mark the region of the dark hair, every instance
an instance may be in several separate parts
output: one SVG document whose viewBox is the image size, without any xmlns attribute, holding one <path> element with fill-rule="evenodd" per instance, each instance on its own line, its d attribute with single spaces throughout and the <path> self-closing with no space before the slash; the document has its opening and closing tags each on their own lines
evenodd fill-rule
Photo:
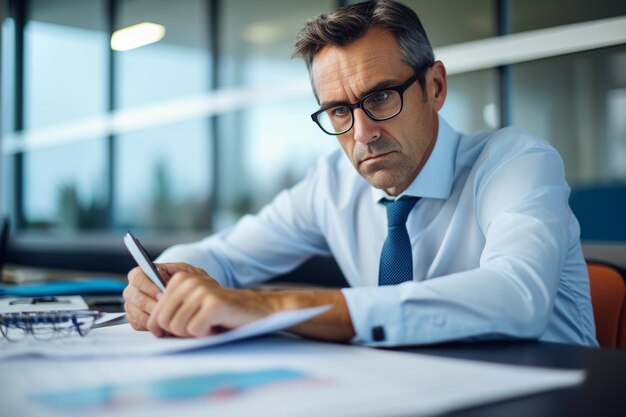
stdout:
<svg viewBox="0 0 626 417">
<path fill-rule="evenodd" d="M 360 3 L 340 8 L 329 14 L 323 14 L 305 23 L 296 37 L 295 50 L 293 56 L 300 56 L 305 60 L 309 73 L 314 58 L 318 51 L 327 45 L 343 47 L 361 38 L 373 27 L 382 28 L 390 31 L 394 36 L 399 47 L 403 61 L 416 72 L 430 66 L 434 63 L 434 54 L 426 33 L 416 13 L 407 6 L 388 0 L 379 0 Z M 424 89 L 424 72 L 418 80 L 420 84 Z"/>
</svg>

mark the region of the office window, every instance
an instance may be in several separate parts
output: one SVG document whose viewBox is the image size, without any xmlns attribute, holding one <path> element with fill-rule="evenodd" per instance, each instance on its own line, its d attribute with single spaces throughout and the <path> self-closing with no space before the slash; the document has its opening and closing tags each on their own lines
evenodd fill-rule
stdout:
<svg viewBox="0 0 626 417">
<path fill-rule="evenodd" d="M 515 125 L 523 127 L 549 140 L 560 152 L 564 160 L 568 181 L 572 184 L 586 184 L 626 179 L 626 132 L 624 122 L 626 95 L 626 47 L 616 47 L 519 64 L 513 67 L 513 121 Z"/>
<path fill-rule="evenodd" d="M 64 232 L 69 246 L 80 246 L 86 230 L 96 230 L 96 240 L 111 235 L 114 239 L 128 227 L 140 233 L 152 246 L 192 239 L 226 227 L 246 213 L 256 212 L 281 190 L 301 180 L 320 155 L 338 148 L 336 139 L 321 132 L 308 116 L 318 107 L 309 87 L 306 67 L 300 59 L 291 59 L 295 35 L 305 20 L 359 0 L 266 1 L 224 0 L 5 0 L 2 27 L 0 94 L 0 135 L 13 140 L 14 129 L 23 127 L 24 133 L 56 137 L 58 143 L 42 146 L 43 141 L 25 147 L 24 153 L 2 155 L 0 210 L 9 212 L 13 219 L 23 219 L 14 236 L 26 241 Z M 572 204 L 583 226 L 583 239 L 626 241 L 626 226 L 613 219 L 623 217 L 626 188 L 624 128 L 626 55 L 624 45 L 510 65 L 510 80 L 501 77 L 497 67 L 462 73 L 450 72 L 448 96 L 441 113 L 455 129 L 463 132 L 499 128 L 501 99 L 506 99 L 509 121 L 550 140 L 564 157 L 568 181 L 573 185 Z M 493 0 L 400 0 L 417 11 L 435 49 L 497 36 L 497 6 L 505 6 L 513 33 L 626 15 L 626 2 L 614 0 L 585 1 Z M 163 25 L 167 31 L 162 41 L 125 52 L 111 52 L 108 31 L 147 21 Z M 586 217 L 611 219 L 612 231 L 587 223 Z M 108 123 L 110 115 L 133 122 L 119 129 Z M 96 133 L 76 135 L 76 129 L 89 126 L 102 122 Z M 22 6 L 26 8 L 25 23 L 18 18 Z M 216 106 L 211 110 L 194 105 L 201 102 Z M 18 50 L 21 30 L 24 36 L 23 51 Z M 14 59 L 24 53 L 23 69 Z M 593 208 L 578 203 L 593 201 Z M 23 77 L 23 96 L 18 82 Z"/>
<path fill-rule="evenodd" d="M 621 46 L 524 63 L 512 66 L 512 95 L 511 112 L 513 124 L 523 127 L 549 140 L 560 152 L 564 160 L 567 179 L 572 187 L 570 204 L 580 223 L 582 241 L 626 241 L 626 223 L 623 214 L 626 210 L 626 170 L 623 162 L 626 158 L 626 128 L 624 124 L 626 109 L 626 49 Z M 626 15 L 626 3 L 619 0 L 601 0 L 590 2 L 582 0 L 570 1 L 565 5 L 559 1 L 523 0 L 511 0 L 511 32 L 521 32 Z"/>
<path fill-rule="evenodd" d="M 185 230 L 209 227 L 211 214 L 210 207 L 212 176 L 212 140 L 209 121 L 205 118 L 178 121 L 162 125 L 155 110 L 143 116 L 153 127 L 122 134 L 115 138 L 114 170 L 114 220 L 119 228 L 135 227 L 153 230 Z M 207 0 L 187 0 L 183 2 L 174 2 L 167 0 L 126 0 L 118 2 L 117 29 L 144 22 L 158 23 L 165 27 L 166 32 L 162 41 L 125 52 L 115 52 L 114 61 L 115 109 L 131 110 L 147 106 L 161 105 L 173 100 L 189 99 L 211 90 L 211 59 L 208 30 L 210 19 Z"/>
<path fill-rule="evenodd" d="M 12 158 L 7 157 L 3 156 L 0 160 L 0 213 L 5 214 L 11 215 L 10 201 L 12 201 L 14 197 L 14 193 L 12 183 L 12 181 L 7 180 L 13 176 Z"/>
<path fill-rule="evenodd" d="M 0 112 L 0 136 L 4 136 L 12 132 L 14 119 L 15 81 L 14 75 L 15 51 L 15 25 L 13 19 L 6 17 L 0 23 L 1 36 L 0 53 Z M 12 157 L 7 157 L 0 153 L 0 213 L 4 214 L 9 212 L 10 208 L 9 199 L 13 200 L 13 191 L 11 183 L 8 179 L 13 177 L 12 170 Z M 0 9 L 0 15 L 4 11 Z"/>
<path fill-rule="evenodd" d="M 428 35 L 433 48 L 486 38 L 494 36 L 495 21 L 494 14 L 494 0 L 475 0 L 471 1 L 459 0 L 440 0 L 436 1 L 424 0 L 402 0 L 400 2 L 412 8 L 418 15 Z"/>
<path fill-rule="evenodd" d="M 440 113 L 451 125 L 457 131 L 468 133 L 484 129 L 495 129 L 500 127 L 500 105 L 498 95 L 498 81 L 496 71 L 491 69 L 448 76 L 448 91 L 446 101 Z"/>
<path fill-rule="evenodd" d="M 534 0 L 510 0 L 511 22 L 511 32 L 520 32 L 588 21 L 626 15 L 626 3 L 622 0 L 598 0 L 594 1 L 582 0 L 571 0 L 566 2 L 558 1 Z"/>
<path fill-rule="evenodd" d="M 203 120 L 195 120 L 151 128 L 118 136 L 118 148 L 115 154 L 116 173 L 115 194 L 115 211 L 117 227 L 121 229 L 133 228 L 154 231 L 195 231 L 208 229 L 211 222 L 210 191 L 211 177 L 211 154 L 207 121 Z"/>
<path fill-rule="evenodd" d="M 0 46 L 1 77 L 0 78 L 0 108 L 2 112 L 0 116 L 0 134 L 4 135 L 12 131 L 14 118 L 15 80 L 14 68 L 15 58 L 15 25 L 13 19 L 7 18 L 1 22 L 2 42 Z"/>
<path fill-rule="evenodd" d="M 599 240 L 626 240 L 626 225 L 623 220 L 624 202 L 623 197 L 626 193 L 626 131 L 626 47 L 620 46 L 525 63 L 514 66 L 512 71 L 513 97 L 512 111 L 513 123 L 549 140 L 560 152 L 564 160 L 567 179 L 573 188 L 572 205 L 581 222 L 584 238 Z M 579 205 L 578 193 L 594 193 L 594 205 Z"/>
<path fill-rule="evenodd" d="M 219 165 L 220 204 L 216 219 L 217 228 L 229 224 L 243 214 L 256 211 L 275 196 L 280 190 L 303 178 L 321 154 L 337 147 L 336 139 L 323 134 L 308 117 L 318 106 L 307 84 L 308 77 L 305 64 L 299 59 L 291 59 L 295 35 L 305 20 L 334 9 L 334 2 L 320 0 L 305 2 L 295 2 L 287 0 L 274 0 L 270 2 L 252 2 L 237 0 L 222 3 L 223 10 L 220 19 L 220 35 L 219 88 L 242 86 L 267 89 L 267 99 L 254 97 L 249 107 L 221 116 L 219 123 L 219 161 L 229 161 Z M 306 92 L 304 98 L 293 98 L 286 87 L 292 85 L 297 89 L 304 85 Z"/>
<path fill-rule="evenodd" d="M 64 0 L 52 2 L 45 0 L 30 1 L 30 18 L 26 25 L 24 35 L 24 129 L 45 128 L 100 115 L 106 111 L 106 53 L 108 45 L 104 19 L 104 2 L 97 0 Z M 22 176 L 23 180 L 23 213 L 27 229 L 42 229 L 59 228 L 73 230 L 80 228 L 96 228 L 104 226 L 102 213 L 108 196 L 102 194 L 105 171 L 105 143 L 102 138 L 88 141 L 24 153 Z"/>
<path fill-rule="evenodd" d="M 495 32 L 494 0 L 482 0 L 469 2 L 461 0 L 430 1 L 426 0 L 406 0 L 401 2 L 412 8 L 418 15 L 428 35 L 432 46 L 435 50 L 439 47 L 493 37 Z M 441 114 L 456 130 L 467 133 L 482 129 L 493 129 L 499 127 L 500 119 L 500 107 L 498 89 L 498 78 L 495 70 L 488 69 L 461 74 L 451 74 L 448 78 L 448 95 Z"/>
</svg>

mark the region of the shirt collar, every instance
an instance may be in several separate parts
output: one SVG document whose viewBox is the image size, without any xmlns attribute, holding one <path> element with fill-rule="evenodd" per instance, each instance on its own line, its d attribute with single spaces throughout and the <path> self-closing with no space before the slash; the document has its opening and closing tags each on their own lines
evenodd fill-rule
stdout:
<svg viewBox="0 0 626 417">
<path fill-rule="evenodd" d="M 418 175 L 405 191 L 398 196 L 389 196 L 384 190 L 371 187 L 373 199 L 377 202 L 384 198 L 393 200 L 405 196 L 410 196 L 441 199 L 446 199 L 450 196 L 455 176 L 456 155 L 457 149 L 461 135 L 452 129 L 450 125 L 440 116 L 438 116 L 438 133 L 433 151 L 427 161 Z"/>
</svg>

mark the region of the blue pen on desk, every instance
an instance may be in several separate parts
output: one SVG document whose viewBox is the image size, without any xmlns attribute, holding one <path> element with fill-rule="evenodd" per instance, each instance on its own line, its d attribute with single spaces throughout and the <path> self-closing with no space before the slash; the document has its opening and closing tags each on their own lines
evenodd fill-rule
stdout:
<svg viewBox="0 0 626 417">
<path fill-rule="evenodd" d="M 160 275 L 156 267 L 150 259 L 147 253 L 136 237 L 129 231 L 124 238 L 124 242 L 131 255 L 142 270 L 161 291 L 165 291 L 166 282 Z"/>
</svg>

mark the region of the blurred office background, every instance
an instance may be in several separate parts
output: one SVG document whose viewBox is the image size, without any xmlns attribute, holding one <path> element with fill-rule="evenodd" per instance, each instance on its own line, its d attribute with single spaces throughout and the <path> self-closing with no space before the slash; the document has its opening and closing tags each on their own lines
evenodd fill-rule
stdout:
<svg viewBox="0 0 626 417">
<path fill-rule="evenodd" d="M 135 231 L 155 254 L 170 244 L 194 240 L 233 224 L 243 214 L 256 212 L 279 191 L 302 178 L 320 155 L 337 147 L 335 138 L 323 134 L 308 118 L 317 106 L 309 87 L 305 65 L 291 56 L 295 33 L 305 20 L 352 1 L 323 0 L 1 0 L 0 212 L 9 214 L 12 224 L 9 262 L 50 267 L 122 271 L 131 264 L 119 240 L 127 229 Z M 448 99 L 442 113 L 456 129 L 465 132 L 514 124 L 547 139 L 561 152 L 572 191 L 571 203 L 580 221 L 586 256 L 626 263 L 626 3 L 622 0 L 405 0 L 420 15 L 438 57 L 444 60 L 450 70 Z M 111 34 L 141 22 L 157 23 L 165 30 L 160 40 L 125 52 L 111 49 Z"/>
</svg>

